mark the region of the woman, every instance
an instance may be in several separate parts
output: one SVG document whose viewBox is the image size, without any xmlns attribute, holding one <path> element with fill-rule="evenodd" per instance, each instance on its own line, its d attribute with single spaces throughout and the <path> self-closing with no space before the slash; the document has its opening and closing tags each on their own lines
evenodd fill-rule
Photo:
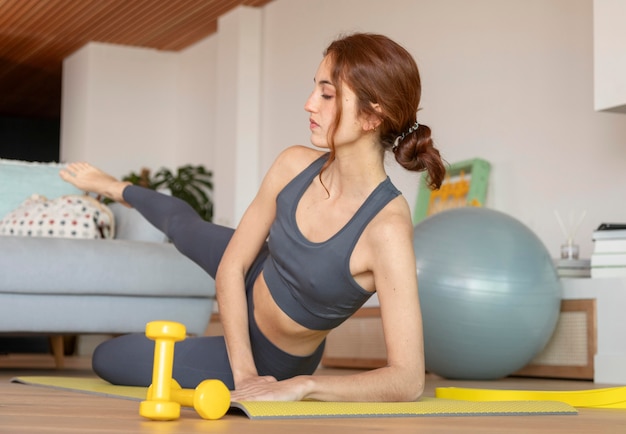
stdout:
<svg viewBox="0 0 626 434">
<path fill-rule="evenodd" d="M 393 152 L 397 161 L 408 170 L 427 170 L 432 188 L 439 188 L 446 169 L 430 137 L 430 129 L 416 121 L 421 91 L 418 69 L 409 52 L 382 35 L 356 34 L 336 40 L 328 47 L 314 78 L 314 89 L 304 107 L 310 115 L 311 143 L 320 150 L 299 146 L 291 147 L 281 153 L 268 171 L 257 194 L 235 231 L 202 221 L 186 205 L 176 199 L 121 182 L 84 163 L 71 164 L 60 176 L 82 189 L 93 191 L 131 205 L 167 234 L 180 251 L 195 261 L 216 279 L 217 296 L 225 337 L 193 337 L 176 344 L 174 376 L 184 387 L 193 387 L 206 378 L 221 378 L 232 390 L 232 400 L 413 401 L 422 394 L 424 383 L 423 341 L 409 206 L 385 174 L 384 151 Z M 320 361 L 326 335 L 359 308 L 374 291 L 378 293 L 388 357 L 387 367 L 342 377 L 312 375 Z M 116 384 L 147 385 L 151 380 L 153 344 L 141 335 L 129 335 L 105 342 L 94 352 L 93 367 L 101 377 Z"/>
</svg>

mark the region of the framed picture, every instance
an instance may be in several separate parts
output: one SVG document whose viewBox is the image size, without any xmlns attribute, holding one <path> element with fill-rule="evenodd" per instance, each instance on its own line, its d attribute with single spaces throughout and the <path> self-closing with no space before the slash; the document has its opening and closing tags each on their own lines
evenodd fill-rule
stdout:
<svg viewBox="0 0 626 434">
<path fill-rule="evenodd" d="M 475 158 L 450 165 L 446 172 L 446 176 L 440 189 L 432 192 L 428 187 L 428 174 L 423 172 L 420 182 L 417 199 L 413 215 L 413 223 L 416 224 L 425 218 L 438 212 L 453 208 L 468 206 L 484 206 L 491 166 L 486 160 Z"/>
</svg>

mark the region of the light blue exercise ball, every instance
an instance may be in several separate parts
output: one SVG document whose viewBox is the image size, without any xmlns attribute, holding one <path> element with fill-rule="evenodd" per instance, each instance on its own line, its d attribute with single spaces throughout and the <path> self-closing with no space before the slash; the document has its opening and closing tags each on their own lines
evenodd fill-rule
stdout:
<svg viewBox="0 0 626 434">
<path fill-rule="evenodd" d="M 485 208 L 467 207 L 440 212 L 418 223 L 414 229 L 414 245 L 418 275 L 418 283 L 424 330 L 425 360 L 427 371 L 449 379 L 488 380 L 502 378 L 523 368 L 545 347 L 553 332 L 559 316 L 562 290 L 551 256 L 539 238 L 521 222 L 503 213 Z"/>
</svg>

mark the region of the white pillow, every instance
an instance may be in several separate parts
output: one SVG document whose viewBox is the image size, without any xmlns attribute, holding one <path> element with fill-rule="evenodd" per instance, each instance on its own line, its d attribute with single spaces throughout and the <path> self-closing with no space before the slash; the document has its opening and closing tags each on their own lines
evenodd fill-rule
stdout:
<svg viewBox="0 0 626 434">
<path fill-rule="evenodd" d="M 48 200 L 45 196 L 34 194 L 14 210 L 8 213 L 0 222 L 0 235 L 9 236 L 18 236 L 97 239 L 102 238 L 114 238 L 114 219 L 113 214 L 109 208 L 92 197 L 85 195 L 65 195 L 54 199 Z"/>
</svg>

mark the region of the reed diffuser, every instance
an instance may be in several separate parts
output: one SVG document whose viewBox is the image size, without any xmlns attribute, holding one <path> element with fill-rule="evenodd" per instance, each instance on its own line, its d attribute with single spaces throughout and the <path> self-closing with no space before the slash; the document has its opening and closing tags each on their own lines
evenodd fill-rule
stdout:
<svg viewBox="0 0 626 434">
<path fill-rule="evenodd" d="M 566 260 L 579 260 L 579 245 L 574 243 L 575 236 L 586 215 L 586 211 L 583 212 L 575 223 L 573 213 L 569 215 L 568 225 L 565 225 L 559 213 L 555 210 L 555 215 L 566 241 L 565 243 L 561 245 L 561 259 Z"/>
</svg>

